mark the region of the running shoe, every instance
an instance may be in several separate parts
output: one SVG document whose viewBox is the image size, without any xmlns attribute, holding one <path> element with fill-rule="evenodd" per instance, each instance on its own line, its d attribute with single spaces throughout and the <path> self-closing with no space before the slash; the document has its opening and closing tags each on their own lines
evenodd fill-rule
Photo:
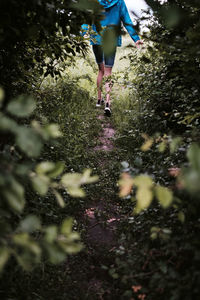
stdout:
<svg viewBox="0 0 200 300">
<path fill-rule="evenodd" d="M 101 100 L 99 99 L 96 104 L 96 107 L 100 107 L 101 105 Z"/>
<path fill-rule="evenodd" d="M 104 112 L 106 116 L 110 117 L 111 115 L 111 111 L 109 105 L 109 103 L 106 103 L 105 109 Z"/>
<path fill-rule="evenodd" d="M 102 97 L 101 101 L 101 105 L 104 105 L 105 103 L 104 99 Z"/>
</svg>

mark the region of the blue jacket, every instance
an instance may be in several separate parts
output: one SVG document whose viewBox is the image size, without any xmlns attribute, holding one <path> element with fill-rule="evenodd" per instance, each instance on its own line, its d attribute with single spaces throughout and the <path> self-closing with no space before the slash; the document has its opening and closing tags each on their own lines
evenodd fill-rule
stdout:
<svg viewBox="0 0 200 300">
<path fill-rule="evenodd" d="M 115 26 L 120 27 L 122 22 L 134 42 L 138 41 L 140 39 L 135 30 L 133 27 L 133 23 L 130 17 L 128 10 L 124 1 L 125 0 L 98 0 L 99 3 L 103 6 L 105 10 L 103 13 L 106 17 L 101 21 L 101 25 L 103 29 L 103 31 L 108 27 L 117 27 Z M 92 28 L 95 33 L 91 35 L 91 40 L 90 40 L 92 45 L 101 45 L 102 43 L 102 33 L 104 32 L 98 33 L 95 25 L 93 23 Z M 122 39 L 120 35 L 119 35 L 116 42 L 117 46 L 121 46 L 122 42 Z M 85 33 L 88 29 L 88 25 L 85 24 L 81 26 Z"/>
</svg>

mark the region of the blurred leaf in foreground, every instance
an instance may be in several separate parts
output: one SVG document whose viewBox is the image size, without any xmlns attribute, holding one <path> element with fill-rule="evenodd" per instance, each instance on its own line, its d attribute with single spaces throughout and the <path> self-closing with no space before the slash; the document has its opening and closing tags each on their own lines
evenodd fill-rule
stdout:
<svg viewBox="0 0 200 300">
<path fill-rule="evenodd" d="M 24 95 L 21 95 L 11 101 L 10 101 L 7 107 L 7 111 L 11 114 L 17 117 L 22 117 L 20 118 L 28 117 L 32 114 L 36 107 L 36 103 L 34 99 L 32 97 Z"/>
<path fill-rule="evenodd" d="M 168 188 L 164 187 L 158 185 L 158 186 L 155 187 L 155 193 L 157 198 L 159 202 L 163 208 L 168 208 L 171 204 L 173 200 L 173 195 L 172 193 Z"/>
<path fill-rule="evenodd" d="M 133 186 L 134 181 L 132 177 L 127 173 L 122 173 L 121 176 L 121 178 L 118 183 L 120 188 L 119 196 L 121 197 L 125 197 L 129 195 L 131 193 Z"/>
</svg>

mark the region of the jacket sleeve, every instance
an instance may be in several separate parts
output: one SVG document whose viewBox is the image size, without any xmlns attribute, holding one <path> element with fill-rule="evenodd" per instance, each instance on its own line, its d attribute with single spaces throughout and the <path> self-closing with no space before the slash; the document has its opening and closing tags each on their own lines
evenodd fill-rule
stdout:
<svg viewBox="0 0 200 300">
<path fill-rule="evenodd" d="M 82 31 L 81 29 L 81 36 L 83 36 L 87 34 L 89 29 L 89 25 L 87 24 L 82 24 L 81 27 Z"/>
<path fill-rule="evenodd" d="M 134 42 L 136 42 L 141 39 L 140 38 L 137 34 L 133 26 L 134 26 L 129 14 L 128 10 L 124 1 L 125 0 L 121 0 L 121 7 L 120 14 L 121 12 L 120 17 L 122 22 Z"/>
</svg>

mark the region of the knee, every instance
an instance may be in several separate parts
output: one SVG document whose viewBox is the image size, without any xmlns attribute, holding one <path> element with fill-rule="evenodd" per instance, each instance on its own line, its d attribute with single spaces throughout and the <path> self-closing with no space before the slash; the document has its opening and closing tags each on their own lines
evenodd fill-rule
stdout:
<svg viewBox="0 0 200 300">
<path fill-rule="evenodd" d="M 98 71 L 101 73 L 102 77 L 104 77 L 104 70 L 103 69 Z"/>
<path fill-rule="evenodd" d="M 103 77 L 105 74 L 104 68 L 100 69 L 99 71 Z"/>
<path fill-rule="evenodd" d="M 99 64 L 99 71 L 103 76 L 105 71 L 104 68 L 104 64 Z"/>
<path fill-rule="evenodd" d="M 104 69 L 104 73 L 105 77 L 108 77 L 112 75 L 112 67 L 105 67 Z"/>
<path fill-rule="evenodd" d="M 110 93 L 111 89 L 110 82 L 106 82 L 105 87 L 107 93 Z"/>
</svg>

